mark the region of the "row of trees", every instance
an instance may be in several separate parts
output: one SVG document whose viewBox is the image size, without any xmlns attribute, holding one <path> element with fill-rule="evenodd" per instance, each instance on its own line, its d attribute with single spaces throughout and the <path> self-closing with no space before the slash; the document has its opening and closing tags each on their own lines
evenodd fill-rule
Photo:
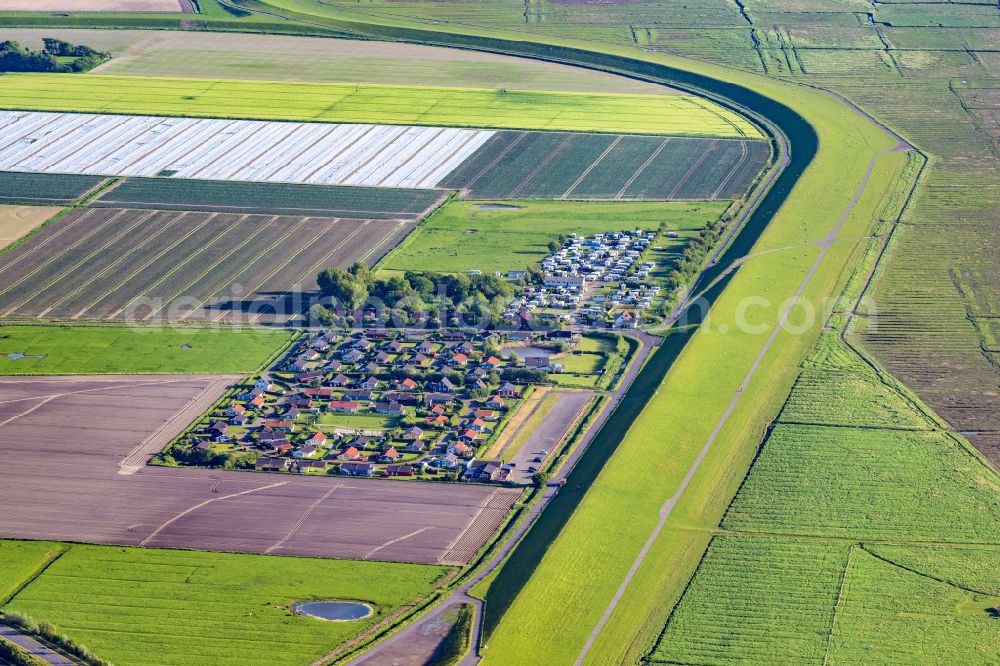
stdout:
<svg viewBox="0 0 1000 666">
<path fill-rule="evenodd" d="M 0 72 L 45 72 L 58 73 L 85 72 L 110 59 L 111 53 L 100 52 L 84 45 L 74 45 L 58 39 L 43 38 L 44 48 L 40 51 L 34 51 L 23 46 L 18 42 L 9 40 L 0 42 Z M 67 63 L 59 59 L 73 59 Z"/>
</svg>

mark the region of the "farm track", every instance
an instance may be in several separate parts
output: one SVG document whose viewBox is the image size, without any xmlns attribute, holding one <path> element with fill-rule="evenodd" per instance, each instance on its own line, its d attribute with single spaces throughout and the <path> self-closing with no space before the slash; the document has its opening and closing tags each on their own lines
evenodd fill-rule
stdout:
<svg viewBox="0 0 1000 666">
<path fill-rule="evenodd" d="M 680 500 L 721 432 L 728 422 L 743 394 L 750 384 L 778 336 L 786 324 L 795 305 L 802 297 L 839 234 L 849 216 L 865 191 L 877 161 L 882 156 L 896 152 L 912 150 L 910 145 L 901 141 L 892 148 L 876 153 L 872 158 L 857 190 L 835 225 L 819 243 L 821 250 L 772 330 L 736 392 L 710 434 L 708 439 L 688 470 L 674 494 L 664 502 L 658 513 L 659 520 L 634 560 L 628 572 L 574 662 L 578 666 L 582 663 L 624 595 L 629 585 L 662 531 L 674 508 Z"/>
</svg>

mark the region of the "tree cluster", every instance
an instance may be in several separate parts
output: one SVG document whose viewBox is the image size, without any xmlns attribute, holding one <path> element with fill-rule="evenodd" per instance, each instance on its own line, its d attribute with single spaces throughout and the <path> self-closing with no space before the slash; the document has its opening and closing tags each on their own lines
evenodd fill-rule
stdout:
<svg viewBox="0 0 1000 666">
<path fill-rule="evenodd" d="M 673 293 L 688 283 L 698 273 L 706 258 L 719 241 L 724 230 L 722 223 L 716 220 L 709 222 L 689 244 L 683 251 L 676 263 L 676 267 L 666 278 L 666 288 Z"/>
<path fill-rule="evenodd" d="M 43 72 L 60 73 L 85 72 L 110 59 L 111 53 L 100 52 L 83 45 L 74 45 L 58 39 L 43 38 L 44 48 L 39 51 L 28 49 L 17 42 L 9 40 L 0 42 L 0 72 Z M 72 62 L 62 62 L 59 58 L 73 58 Z"/>
<path fill-rule="evenodd" d="M 457 275 L 416 272 L 410 271 L 401 276 L 376 280 L 370 270 L 362 264 L 358 263 L 345 270 L 333 268 L 322 271 L 316 280 L 323 296 L 332 300 L 332 310 L 346 316 L 363 309 L 381 309 L 395 320 L 407 322 L 423 320 L 426 325 L 453 324 L 460 318 L 464 321 L 471 319 L 488 325 L 497 321 L 498 316 L 515 295 L 515 288 L 509 283 L 493 275 Z M 324 314 L 315 309 L 311 313 L 323 323 Z M 332 318 L 328 311 L 325 317 Z"/>
</svg>

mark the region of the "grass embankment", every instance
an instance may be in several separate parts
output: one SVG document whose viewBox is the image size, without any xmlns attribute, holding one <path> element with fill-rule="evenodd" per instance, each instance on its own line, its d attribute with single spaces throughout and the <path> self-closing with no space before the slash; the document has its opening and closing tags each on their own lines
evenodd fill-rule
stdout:
<svg viewBox="0 0 1000 666">
<path fill-rule="evenodd" d="M 739 271 L 713 309 L 713 326 L 696 332 L 664 382 L 557 539 L 491 639 L 487 660 L 495 663 L 572 662 L 657 521 L 656 511 L 675 490 L 758 354 L 781 310 L 779 304 L 798 289 L 819 251 L 808 246 L 754 258 Z M 639 53 L 628 47 L 587 45 L 605 51 L 600 55 L 571 50 L 579 43 L 554 37 L 532 36 L 544 47 L 524 41 L 523 35 L 450 24 L 453 34 L 434 33 L 404 20 L 384 19 L 399 26 L 366 28 L 379 34 L 412 37 L 433 42 L 482 45 L 510 51 L 569 58 L 656 75 L 656 62 L 673 68 L 671 76 L 747 100 L 760 100 L 752 93 L 718 81 L 734 81 L 788 105 L 806 117 L 819 135 L 819 152 L 773 220 L 757 247 L 781 248 L 818 240 L 832 228 L 852 197 L 873 154 L 892 145 L 880 131 L 830 97 L 789 84 L 661 54 Z M 774 414 L 822 320 L 797 335 L 781 334 L 756 374 L 636 575 L 590 652 L 588 663 L 634 661 L 641 657 L 708 544 L 707 529 L 713 529 L 748 464 L 765 419 Z M 883 158 L 866 195 L 841 235 L 857 239 L 868 229 L 882 193 L 887 190 L 899 171 L 895 158 Z M 819 267 L 805 295 L 813 301 L 835 292 L 845 266 L 855 257 L 856 241 L 837 242 Z M 764 330 L 758 333 L 735 327 L 740 304 L 747 296 L 768 296 L 772 303 L 744 313 Z M 308 19 L 344 26 L 353 24 L 333 18 L 330 9 L 310 3 L 281 0 L 275 4 L 310 13 Z M 762 224 L 798 177 L 798 171 L 779 183 L 780 193 L 768 201 L 759 219 Z M 585 485 L 561 492 L 562 505 L 586 491 Z M 338 10 L 340 19 L 356 17 L 360 24 L 372 20 L 362 13 Z M 763 102 L 774 114 L 787 118 L 787 108 Z M 642 58 L 644 62 L 615 60 L 615 56 Z"/>
<path fill-rule="evenodd" d="M 291 340 L 293 333 L 285 330 L 239 329 L 137 328 L 105 326 L 10 325 L 0 327 L 0 375 L 123 374 L 213 374 L 242 373 L 254 371 Z M 11 359 L 7 354 L 26 354 L 24 358 Z"/>
<path fill-rule="evenodd" d="M 419 565 L 60 544 L 32 542 L 26 547 L 22 542 L 0 541 L 0 557 L 6 563 L 9 550 L 23 564 L 8 578 L 6 566 L 0 574 L 0 586 L 20 585 L 25 570 L 44 561 L 46 552 L 61 549 L 66 551 L 0 610 L 23 613 L 51 623 L 109 661 L 120 664 L 151 665 L 174 663 L 235 666 L 250 663 L 299 665 L 312 662 L 419 597 L 427 597 L 435 583 L 451 569 L 444 567 Z M 311 600 L 361 600 L 376 609 L 370 618 L 353 622 L 329 622 L 292 614 L 288 607 L 296 601 Z"/>
<path fill-rule="evenodd" d="M 694 202 L 641 202 L 515 201 L 503 202 L 503 206 L 513 206 L 517 208 L 489 209 L 490 202 L 453 199 L 436 211 L 407 239 L 383 261 L 379 268 L 392 271 L 464 272 L 478 270 L 488 273 L 527 269 L 537 265 L 551 253 L 547 245 L 561 236 L 575 233 L 585 236 L 605 232 L 639 229 L 657 230 L 662 223 L 666 229 L 681 232 L 698 230 L 721 216 L 730 204 L 726 201 Z"/>
<path fill-rule="evenodd" d="M 927 663 L 943 652 L 957 663 L 989 663 L 1000 631 L 989 610 L 1000 602 L 1000 587 L 995 574 L 1000 552 L 1000 483 L 985 461 L 967 443 L 937 429 L 924 408 L 904 390 L 860 361 L 835 333 L 827 333 L 802 367 L 809 382 L 799 381 L 720 526 L 734 534 L 716 537 L 679 605 L 675 609 L 650 660 L 667 663 Z M 872 396 L 870 409 L 859 405 L 848 420 L 845 410 L 809 411 L 811 423 L 788 425 L 786 419 L 801 419 L 808 398 L 835 405 L 857 394 Z"/>
<path fill-rule="evenodd" d="M 530 535 L 519 549 L 530 554 L 511 558 L 509 567 L 533 567 L 532 576 L 488 641 L 487 663 L 573 662 L 658 521 L 657 511 L 676 490 L 783 313 L 782 303 L 799 289 L 821 250 L 797 243 L 815 243 L 832 230 L 854 196 L 875 153 L 892 147 L 893 141 L 862 117 L 824 94 L 766 78 L 662 54 L 638 53 L 633 48 L 588 44 L 586 53 L 572 40 L 533 34 L 529 43 L 522 34 L 449 23 L 450 34 L 436 33 L 402 19 L 378 17 L 376 27 L 362 12 L 339 9 L 336 19 L 329 8 L 290 0 L 275 2 L 313 20 L 389 36 L 403 36 L 429 42 L 471 45 L 579 61 L 705 87 L 753 106 L 794 128 L 792 163 L 750 223 L 749 241 L 733 244 L 736 258 L 755 248 L 789 248 L 749 260 L 730 280 L 712 309 L 712 325 L 696 332 L 615 453 L 591 488 L 568 486 L 546 512 L 576 510 L 551 546 Z M 765 421 L 776 413 L 782 397 L 788 393 L 797 367 L 822 325 L 821 316 L 795 333 L 780 333 L 707 455 L 587 656 L 587 664 L 635 661 L 644 655 L 709 542 L 706 530 L 714 528 L 748 466 Z M 880 160 L 866 193 L 843 229 L 842 238 L 860 238 L 870 228 L 881 200 L 899 174 L 901 160 L 887 156 Z M 835 243 L 817 268 L 803 296 L 814 304 L 836 291 L 845 278 L 843 267 L 858 257 L 856 240 Z M 500 586 L 508 596 L 519 592 L 517 577 L 530 572 L 516 572 Z M 769 304 L 744 310 L 748 297 L 768 297 Z M 559 531 L 562 522 L 543 518 L 538 525 Z M 807 119 L 811 129 L 803 127 L 789 109 Z M 590 464 L 574 469 L 597 475 Z M 628 397 L 618 411 L 630 412 Z M 676 333 L 675 338 L 683 341 L 690 333 Z M 810 131 L 819 139 L 811 148 Z M 574 500 L 587 491 L 578 508 Z M 758 324 L 754 330 L 738 323 Z M 767 226 L 758 242 L 755 234 Z"/>
<path fill-rule="evenodd" d="M 44 666 L 47 662 L 33 655 L 19 646 L 7 640 L 0 638 L 0 663 L 9 664 L 12 666 Z"/>
<path fill-rule="evenodd" d="M 419 86 L 191 79 L 99 75 L 3 74 L 0 89 L 0 108 L 32 110 L 305 121 L 435 125 L 513 129 L 568 130 L 714 137 L 761 138 L 754 127 L 738 115 L 690 95 L 633 95 L 539 91 L 513 91 Z"/>
</svg>

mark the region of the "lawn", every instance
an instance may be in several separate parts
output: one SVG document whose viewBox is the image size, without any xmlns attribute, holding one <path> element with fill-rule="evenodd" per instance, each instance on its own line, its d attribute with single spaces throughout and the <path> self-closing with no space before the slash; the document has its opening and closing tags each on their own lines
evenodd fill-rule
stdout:
<svg viewBox="0 0 1000 666">
<path fill-rule="evenodd" d="M 0 375 L 121 374 L 167 373 L 172 374 L 219 374 L 252 372 L 268 360 L 293 338 L 293 332 L 283 330 L 239 329 L 138 328 L 102 326 L 26 326 L 11 325 L 0 327 Z M 8 354 L 26 354 L 25 358 L 10 358 Z"/>
<path fill-rule="evenodd" d="M 572 130 L 648 134 L 761 138 L 755 127 L 730 111 L 699 98 L 687 95 L 640 95 L 504 90 L 363 84 L 251 81 L 231 80 L 30 73 L 2 75 L 0 90 L 0 108 L 29 110 L 331 122 L 404 124 L 517 129 Z"/>
<path fill-rule="evenodd" d="M 316 424 L 320 426 L 329 426 L 341 428 L 383 430 L 389 430 L 394 428 L 400 423 L 400 416 L 373 414 L 329 413 L 325 413 L 320 416 Z"/>
<path fill-rule="evenodd" d="M 298 666 L 312 662 L 415 599 L 427 596 L 435 583 L 449 570 L 445 567 L 375 562 L 292 558 L 254 555 L 77 545 L 46 544 L 49 549 L 65 548 L 69 550 L 3 608 L 53 623 L 61 631 L 113 663 L 135 665 L 241 666 L 252 663 Z M 370 604 L 376 612 L 368 619 L 352 622 L 328 622 L 292 614 L 288 606 L 302 600 L 356 600 Z"/>
<path fill-rule="evenodd" d="M 560 236 L 575 233 L 589 235 L 602 232 L 660 228 L 687 232 L 701 229 L 707 222 L 720 218 L 730 202 L 587 202 L 565 201 L 517 201 L 504 204 L 515 208 L 489 209 L 489 202 L 451 200 L 432 215 L 399 247 L 387 256 L 378 268 L 389 271 L 409 271 L 464 272 L 478 269 L 486 273 L 523 270 L 536 265 L 549 254 L 548 244 Z"/>
</svg>

